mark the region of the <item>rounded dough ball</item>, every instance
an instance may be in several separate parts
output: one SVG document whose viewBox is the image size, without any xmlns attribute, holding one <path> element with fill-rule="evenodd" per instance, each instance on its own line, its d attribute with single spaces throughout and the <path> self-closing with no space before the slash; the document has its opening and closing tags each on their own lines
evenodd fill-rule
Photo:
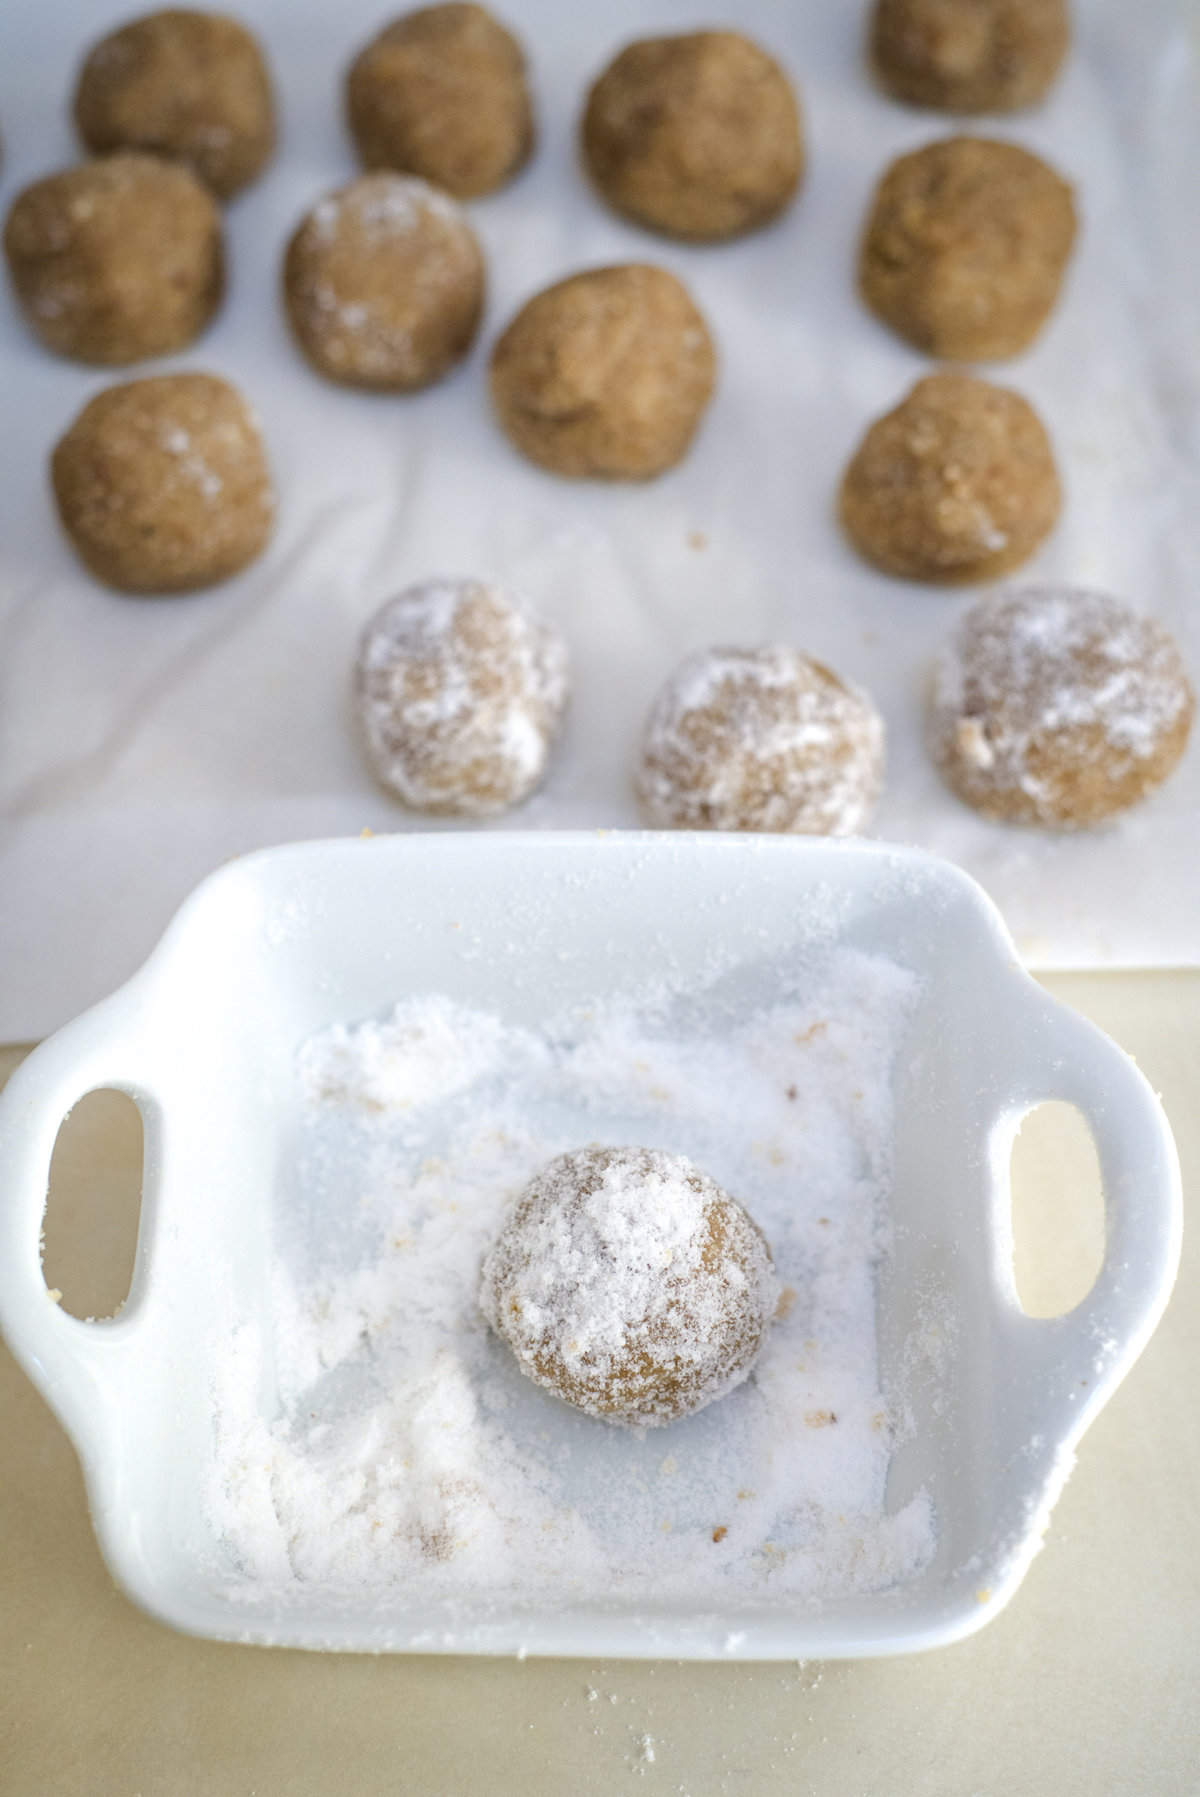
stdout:
<svg viewBox="0 0 1200 1797">
<path fill-rule="evenodd" d="M 626 47 L 599 77 L 589 93 L 581 131 L 584 159 L 599 191 L 617 211 L 652 230 L 687 239 L 712 240 L 732 237 L 764 225 L 784 208 L 796 190 L 805 168 L 802 129 L 796 94 L 779 64 L 753 42 L 730 31 L 704 31 L 686 35 L 639 40 Z"/>
<path fill-rule="evenodd" d="M 1060 510 L 1061 490 L 1050 442 L 1034 410 L 1019 394 L 964 374 L 939 373 L 920 380 L 900 405 L 870 426 L 844 477 L 840 498 L 841 517 L 848 535 L 863 556 L 886 573 L 929 582 L 954 583 L 989 579 L 1024 563 L 1053 528 Z"/>
<path fill-rule="evenodd" d="M 559 634 L 515 597 L 496 586 L 470 579 L 433 581 L 409 588 L 383 606 L 368 623 L 362 635 L 355 675 L 356 703 L 368 760 L 378 781 L 412 810 L 473 817 L 497 813 L 524 800 L 542 780 L 568 694 L 566 648 Z"/>
<path fill-rule="evenodd" d="M 329 379 L 367 388 L 410 391 L 435 383 L 468 353 L 477 332 L 483 308 L 484 266 L 481 249 L 460 208 L 444 194 L 414 177 L 381 172 L 364 176 L 321 200 L 304 218 L 289 242 L 284 265 L 284 295 L 289 320 L 299 345 L 314 368 Z"/>
<path fill-rule="evenodd" d="M 51 465 L 53 486 L 63 526 L 85 565 L 102 581 L 123 591 L 147 594 L 181 592 L 211 585 L 236 573 L 261 553 L 275 519 L 273 490 L 257 422 L 243 397 L 227 382 L 207 374 L 189 373 L 138 380 L 106 389 L 89 402 L 54 449 Z"/>
<path fill-rule="evenodd" d="M 660 690 L 648 717 L 636 781 L 638 795 L 649 823 L 659 827 L 846 835 L 863 829 L 881 792 L 884 769 L 884 726 L 869 697 L 824 666 L 787 646 L 748 649 L 716 648 L 689 656 Z"/>
<path fill-rule="evenodd" d="M 683 285 L 666 271 L 649 265 L 623 265 L 579 273 L 539 293 L 516 315 L 493 348 L 490 371 L 492 397 L 502 426 L 514 445 L 533 461 L 552 472 L 567 476 L 642 479 L 662 473 L 684 457 L 710 398 L 715 378 L 715 353 L 705 322 Z"/>
<path fill-rule="evenodd" d="M 535 1176 L 516 1203 L 483 1266 L 480 1308 L 528 1377 L 594 1418 L 634 1427 L 664 1425 L 699 1410 L 743 1382 L 752 1368 L 779 1298 L 769 1249 L 756 1224 L 739 1203 L 685 1157 L 640 1148 L 591 1147 L 560 1156 Z"/>
<path fill-rule="evenodd" d="M 860 281 L 863 298 L 880 319 L 917 348 L 935 357 L 962 361 L 1000 359 L 1017 354 L 1034 340 L 1054 307 L 1075 237 L 1076 221 L 1071 188 L 1045 162 L 1014 144 L 964 136 L 930 144 L 893 162 L 878 187 L 861 250 Z"/>
<path fill-rule="evenodd" d="M 1013 111 L 1033 105 L 1042 98 L 1057 77 L 1071 40 L 1067 0 L 877 0 L 871 28 L 871 55 L 882 84 L 896 97 L 913 104 L 963 114 Z"/>
<path fill-rule="evenodd" d="M 1168 777 L 1185 750 L 1194 713 L 1194 697 L 1175 644 L 1163 626 L 1107 596 L 1070 588 L 1040 588 L 986 596 L 967 611 L 937 665 L 929 731 L 931 754 L 951 789 L 988 818 L 1068 829 L 1093 825 L 1140 801 Z"/>
<path fill-rule="evenodd" d="M 5 226 L 4 243 L 12 281 L 27 320 L 44 345 L 56 353 L 95 365 L 119 365 L 176 351 L 191 342 L 211 320 L 223 291 L 223 257 L 220 214 L 209 192 L 185 170 L 142 155 L 122 154 L 46 177 L 26 188 L 14 201 Z"/>
<path fill-rule="evenodd" d="M 347 117 L 362 164 L 367 169 L 387 168 L 419 175 L 461 199 L 487 195 L 508 181 L 526 161 L 534 143 L 534 124 L 522 50 L 512 35 L 483 7 L 473 4 L 441 4 L 411 12 L 391 22 L 353 61 L 346 79 Z"/>
<path fill-rule="evenodd" d="M 74 117 L 83 142 L 97 154 L 120 149 L 140 150 L 185 165 L 221 199 L 227 199 L 255 178 L 273 151 L 275 138 L 274 103 L 262 52 L 254 36 L 235 19 L 215 14 L 170 8 L 138 18 L 101 39 L 88 53 L 79 76 L 74 99 Z"/>
</svg>

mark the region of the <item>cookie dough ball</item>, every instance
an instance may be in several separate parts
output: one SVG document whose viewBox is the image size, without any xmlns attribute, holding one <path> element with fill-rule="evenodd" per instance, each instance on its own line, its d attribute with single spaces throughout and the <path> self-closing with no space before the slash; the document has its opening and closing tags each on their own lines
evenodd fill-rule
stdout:
<svg viewBox="0 0 1200 1797">
<path fill-rule="evenodd" d="M 757 1226 L 739 1203 L 685 1157 L 639 1148 L 591 1147 L 557 1157 L 534 1178 L 517 1201 L 482 1267 L 481 1311 L 530 1379 L 593 1417 L 634 1427 L 663 1425 L 694 1413 L 740 1384 L 751 1370 L 779 1298 L 769 1249 Z"/>
<path fill-rule="evenodd" d="M 865 558 L 886 573 L 922 581 L 952 583 L 990 579 L 1023 564 L 1053 528 L 1060 510 L 1061 490 L 1049 438 L 1032 407 L 1016 393 L 964 374 L 939 373 L 920 380 L 901 404 L 870 427 L 844 476 L 840 497 L 841 519 L 851 540 Z"/>
<path fill-rule="evenodd" d="M 138 380 L 106 389 L 88 403 L 54 450 L 51 465 L 53 487 L 63 527 L 88 569 L 106 584 L 131 593 L 174 593 L 209 586 L 238 572 L 261 553 L 275 518 L 273 490 L 257 422 L 243 397 L 225 381 L 206 374 L 189 373 Z"/>
<path fill-rule="evenodd" d="M 1069 46 L 1070 28 L 1067 0 L 877 0 L 871 28 L 871 55 L 882 83 L 894 96 L 909 103 L 962 114 L 1013 111 L 1033 105 L 1043 97 L 1056 78 Z"/>
<path fill-rule="evenodd" d="M 937 666 L 929 730 L 931 755 L 953 792 L 988 818 L 1071 830 L 1095 824 L 1140 801 L 1167 778 L 1184 752 L 1194 714 L 1194 697 L 1175 644 L 1163 626 L 1108 596 L 1070 588 L 1042 588 L 987 596 L 967 611 Z"/>
<path fill-rule="evenodd" d="M 648 265 L 623 265 L 579 273 L 541 292 L 520 311 L 494 346 L 490 372 L 492 396 L 500 422 L 513 444 L 536 464 L 563 476 L 648 479 L 677 464 L 687 452 L 713 390 L 716 356 L 705 322 L 683 285 L 664 270 Z"/>
<path fill-rule="evenodd" d="M 385 604 L 367 624 L 361 640 L 355 676 L 356 703 L 368 760 L 378 781 L 409 808 L 428 813 L 479 817 L 497 813 L 526 799 L 542 780 L 567 701 L 567 654 L 560 635 L 504 589 L 475 580 L 440 580 L 414 586 Z"/>
<path fill-rule="evenodd" d="M 787 77 L 774 59 L 747 38 L 729 31 L 704 31 L 692 34 L 641 40 L 626 47 L 600 76 L 589 93 L 582 125 L 582 150 L 595 186 L 616 211 L 655 231 L 694 241 L 734 237 L 768 223 L 788 204 L 804 170 L 804 148 L 797 97 Z"/>
<path fill-rule="evenodd" d="M 635 785 L 647 820 L 657 827 L 846 835 L 863 829 L 881 792 L 884 769 L 884 726 L 869 696 L 790 646 L 771 646 L 752 649 L 715 648 L 688 657 L 657 694 L 646 727 Z"/>
<path fill-rule="evenodd" d="M 419 9 L 395 20 L 360 53 L 349 69 L 346 86 L 347 116 L 361 162 L 366 169 L 387 168 L 418 175 L 462 199 L 488 194 L 506 183 L 527 160 L 534 142 L 533 115 L 522 50 L 511 34 L 480 5 L 452 3 Z"/>
<path fill-rule="evenodd" d="M 1014 144 L 963 136 L 928 145 L 893 162 L 877 189 L 860 256 L 860 285 L 867 304 L 887 325 L 919 349 L 938 358 L 966 361 L 999 359 L 1017 354 L 1033 341 L 1053 309 L 1074 241 L 1076 222 L 1071 188 L 1042 160 Z"/>
<path fill-rule="evenodd" d="M 254 36 L 236 20 L 216 14 L 169 8 L 137 19 L 101 39 L 89 52 L 81 70 L 74 99 L 74 117 L 83 142 L 97 154 L 122 149 L 140 150 L 185 165 L 218 197 L 226 200 L 256 177 L 274 149 L 275 129 L 272 93 L 262 53 Z"/>
<path fill-rule="evenodd" d="M 119 365 L 176 351 L 190 343 L 209 322 L 219 304 L 224 282 L 220 215 L 210 193 L 185 170 L 142 155 L 121 154 L 41 179 L 16 196 L 5 226 L 4 244 L 13 286 L 29 324 L 47 349 L 92 364 Z"/>
<path fill-rule="evenodd" d="M 314 369 L 331 380 L 367 388 L 409 392 L 437 381 L 467 354 L 477 332 L 484 302 L 484 263 L 478 243 L 457 203 L 418 178 L 382 172 L 362 177 L 320 201 L 304 219 L 289 242 L 284 265 L 284 301 L 295 337 Z"/>
</svg>

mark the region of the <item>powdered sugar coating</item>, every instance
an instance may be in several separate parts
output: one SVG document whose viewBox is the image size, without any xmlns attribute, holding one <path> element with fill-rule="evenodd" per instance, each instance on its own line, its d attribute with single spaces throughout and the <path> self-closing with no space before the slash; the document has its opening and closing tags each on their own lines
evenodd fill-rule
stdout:
<svg viewBox="0 0 1200 1797">
<path fill-rule="evenodd" d="M 469 579 L 430 581 L 410 588 L 385 604 L 365 627 L 355 673 L 356 698 L 368 759 L 378 780 L 412 809 L 478 817 L 501 811 L 527 797 L 542 779 L 568 695 L 566 648 L 559 634 L 514 596 L 495 585 Z"/>
<path fill-rule="evenodd" d="M 1138 802 L 1166 778 L 1184 751 L 1194 710 L 1194 698 L 1175 643 L 1163 626 L 1111 597 L 1080 589 L 1047 587 L 1005 592 L 980 600 L 967 611 L 936 666 L 929 740 L 934 760 L 958 795 L 990 816 L 1063 828 L 1086 826 Z"/>
<path fill-rule="evenodd" d="M 396 390 L 418 389 L 440 378 L 465 355 L 475 337 L 482 311 L 484 275 L 482 252 L 461 208 L 447 195 L 419 178 L 384 171 L 366 175 L 321 199 L 303 219 L 289 243 L 284 270 L 285 295 L 291 325 L 306 356 L 324 376 L 347 384 Z"/>
<path fill-rule="evenodd" d="M 638 794 L 650 823 L 668 827 L 848 835 L 863 829 L 881 790 L 884 770 L 884 725 L 869 696 L 792 647 L 775 645 L 752 649 L 712 648 L 688 657 L 658 693 L 647 722 L 637 783 Z"/>
<path fill-rule="evenodd" d="M 559 1156 L 538 1174 L 518 1200 L 483 1268 L 480 1305 L 491 1326 L 508 1342 L 525 1374 L 592 1416 L 631 1426 L 662 1425 L 691 1414 L 740 1384 L 750 1371 L 779 1296 L 768 1247 L 744 1209 L 685 1156 L 638 1148 L 589 1148 Z"/>
<path fill-rule="evenodd" d="M 308 1042 L 298 1059 L 299 1134 L 277 1190 L 270 1278 L 242 1294 L 223 1281 L 212 1323 L 213 1428 L 204 1503 L 232 1553 L 231 1597 L 270 1610 L 310 1594 L 371 1607 L 445 1600 L 466 1620 L 499 1604 L 675 1600 L 724 1612 L 734 1597 L 787 1606 L 836 1592 L 873 1590 L 909 1576 L 932 1552 L 930 1497 L 922 1492 L 889 1514 L 888 1463 L 905 1425 L 902 1389 L 889 1399 L 876 1351 L 876 1286 L 890 1253 L 894 1070 L 918 996 L 914 976 L 889 961 L 844 949 L 784 968 L 768 996 L 755 986 L 733 1005 L 724 979 L 709 991 L 645 988 L 593 998 L 530 1024 L 433 993 L 412 992 L 390 1013 L 328 1029 Z M 480 1270 L 518 1193 L 560 1153 L 595 1142 L 642 1145 L 688 1156 L 746 1204 L 767 1235 L 790 1305 L 780 1305 L 750 1378 L 727 1398 L 661 1432 L 606 1428 L 529 1380 L 479 1311 Z"/>
</svg>

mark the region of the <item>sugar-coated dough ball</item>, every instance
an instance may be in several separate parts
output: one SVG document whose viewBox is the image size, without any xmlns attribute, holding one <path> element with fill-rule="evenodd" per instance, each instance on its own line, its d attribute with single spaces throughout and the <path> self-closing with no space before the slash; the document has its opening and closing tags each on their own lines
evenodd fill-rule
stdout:
<svg viewBox="0 0 1200 1797">
<path fill-rule="evenodd" d="M 766 224 L 788 204 L 804 172 L 804 151 L 800 113 L 794 89 L 777 62 L 749 39 L 731 31 L 705 31 L 641 40 L 628 45 L 602 73 L 589 93 L 582 125 L 583 156 L 597 188 L 614 209 L 650 229 L 685 239 L 714 240 L 732 237 Z"/>
<path fill-rule="evenodd" d="M 435 580 L 410 588 L 385 604 L 368 623 L 362 635 L 355 675 L 356 700 L 368 761 L 379 782 L 411 809 L 431 813 L 484 817 L 523 801 L 542 780 L 564 710 L 568 693 L 566 649 L 560 635 L 514 596 L 494 585 L 469 580 Z"/>
<path fill-rule="evenodd" d="M 457 203 L 419 178 L 384 171 L 366 175 L 319 201 L 300 224 L 289 243 L 284 264 L 284 294 L 289 320 L 300 347 L 317 371 L 333 380 L 362 387 L 407 391 L 435 383 L 466 355 L 477 333 L 484 297 L 484 261 L 477 241 Z"/>
<path fill-rule="evenodd" d="M 818 662 L 785 645 L 750 649 L 716 648 L 690 655 L 660 690 L 648 716 L 636 779 L 637 792 L 648 822 L 659 827 L 844 835 L 863 829 L 883 787 L 884 725 L 869 697 Z"/>
<path fill-rule="evenodd" d="M 716 356 L 705 322 L 680 281 L 659 267 L 637 264 L 589 270 L 550 286 L 527 303 L 496 342 L 491 359 L 491 391 L 499 420 L 513 444 L 539 466 L 566 476 L 645 479 L 661 473 L 683 459 L 714 389 Z"/>
<path fill-rule="evenodd" d="M 349 69 L 346 86 L 347 117 L 364 168 L 388 168 L 421 176 L 460 199 L 484 196 L 507 182 L 527 160 L 534 142 L 534 124 L 523 53 L 515 38 L 482 5 L 453 3 L 419 9 L 394 20 L 359 54 Z"/>
<path fill-rule="evenodd" d="M 1013 111 L 1040 101 L 1058 75 L 1071 39 L 1067 0 L 876 0 L 871 29 L 871 54 L 881 81 L 893 95 L 909 103 L 964 114 Z"/>
<path fill-rule="evenodd" d="M 254 180 L 271 154 L 275 139 L 274 106 L 269 78 L 258 41 L 239 21 L 219 14 L 171 8 L 139 17 L 100 39 L 86 55 L 73 100 L 76 123 L 84 143 L 97 154 L 122 149 L 139 150 L 186 165 L 219 198 L 226 199 Z"/>
<path fill-rule="evenodd" d="M 588 1414 L 612 1423 L 638 1427 L 663 1425 L 695 1412 L 739 1385 L 751 1371 L 780 1296 L 769 1249 L 756 1224 L 740 1204 L 684 1156 L 633 1147 L 591 1147 L 559 1156 L 536 1176 L 518 1199 L 483 1266 L 480 1308 L 528 1377 Z"/>
<path fill-rule="evenodd" d="M 929 732 L 932 757 L 955 794 L 988 817 L 1069 830 L 1096 824 L 1140 801 L 1168 777 L 1185 750 L 1194 713 L 1194 696 L 1174 642 L 1164 626 L 1110 597 L 1079 589 L 1058 587 L 999 593 L 978 600 L 963 616 L 937 666 Z"/>
<path fill-rule="evenodd" d="M 50 471 L 63 527 L 86 566 L 102 581 L 123 591 L 148 594 L 180 592 L 212 585 L 236 573 L 261 552 L 275 519 L 272 485 L 257 422 L 242 396 L 226 382 L 208 374 L 188 373 L 137 380 L 106 389 L 89 402 L 55 448 Z"/>
<path fill-rule="evenodd" d="M 922 581 L 950 583 L 989 579 L 1027 560 L 1057 522 L 1061 501 L 1060 486 L 1050 441 L 1034 410 L 1019 394 L 964 374 L 939 373 L 920 380 L 900 405 L 870 426 L 847 471 L 841 489 L 841 517 L 848 535 L 863 556 L 886 573 Z"/>
<path fill-rule="evenodd" d="M 860 256 L 860 286 L 867 304 L 890 327 L 922 351 L 939 358 L 960 361 L 1001 359 L 1019 353 L 1034 340 L 1054 307 L 1075 238 L 1076 222 L 1071 187 L 1042 160 L 1014 144 L 962 135 L 932 143 L 893 162 L 877 189 Z"/>
<path fill-rule="evenodd" d="M 58 354 L 97 365 L 120 365 L 173 352 L 189 344 L 210 321 L 224 289 L 221 216 L 210 194 L 188 171 L 140 154 L 121 154 L 45 177 L 23 190 L 14 201 L 5 226 L 4 245 L 13 284 L 26 319 L 44 345 Z"/>
</svg>

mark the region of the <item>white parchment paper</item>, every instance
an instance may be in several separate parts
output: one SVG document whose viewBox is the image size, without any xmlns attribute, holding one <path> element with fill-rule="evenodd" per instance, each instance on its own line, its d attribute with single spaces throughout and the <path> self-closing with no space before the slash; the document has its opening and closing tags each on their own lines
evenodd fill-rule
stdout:
<svg viewBox="0 0 1200 1797">
<path fill-rule="evenodd" d="M 1155 964 L 1200 960 L 1200 744 L 1162 793 L 1118 825 L 1085 837 L 1058 838 L 986 824 L 944 792 L 921 747 L 922 703 L 931 657 L 970 597 L 892 582 L 864 568 L 840 538 L 832 510 L 838 478 L 863 429 L 929 367 L 865 313 L 854 290 L 855 247 L 872 187 L 890 158 L 947 131 L 946 119 L 897 106 L 873 88 L 860 56 L 866 6 L 857 0 L 743 0 L 726 15 L 778 53 L 802 90 L 811 164 L 801 200 L 774 229 L 728 247 L 692 248 L 653 238 L 611 217 L 590 192 L 574 158 L 574 126 L 587 81 L 629 37 L 713 21 L 686 0 L 510 0 L 502 9 L 530 50 L 542 133 L 536 160 L 510 189 L 470 208 L 490 262 L 489 316 L 470 362 L 441 387 L 411 399 L 356 394 L 323 384 L 299 361 L 282 325 L 277 290 L 280 249 L 300 212 L 355 171 L 340 119 L 340 71 L 382 19 L 378 0 L 244 0 L 237 10 L 262 33 L 276 77 L 284 129 L 276 163 L 228 212 L 231 288 L 218 322 L 185 356 L 129 372 L 208 368 L 238 382 L 261 412 L 280 494 L 279 529 L 265 557 L 236 581 L 206 594 L 161 601 L 126 599 L 93 585 L 57 532 L 46 479 L 47 452 L 86 400 L 112 377 L 43 354 L 4 296 L 0 342 L 0 1040 L 38 1036 L 111 988 L 136 967 L 189 887 L 229 855 L 295 837 L 430 827 L 398 810 L 367 778 L 353 735 L 347 679 L 361 622 L 394 590 L 433 573 L 484 573 L 516 584 L 561 624 L 573 651 L 575 696 L 566 738 L 544 791 L 493 828 L 636 824 L 628 777 L 643 716 L 655 689 L 685 651 L 711 643 L 791 639 L 874 691 L 890 728 L 889 786 L 873 830 L 955 858 L 988 887 L 1034 965 Z M 993 372 L 1035 402 L 1057 444 L 1068 499 L 1061 528 L 1023 575 L 1098 584 L 1165 618 L 1200 677 L 1200 611 L 1194 591 L 1200 541 L 1200 117 L 1183 0 L 1077 0 L 1077 49 L 1058 89 L 1040 112 L 984 126 L 1043 153 L 1076 183 L 1084 230 L 1061 308 L 1033 352 Z M 720 389 L 694 451 L 682 468 L 645 487 L 561 483 L 519 460 L 490 418 L 484 375 L 489 344 L 516 307 L 548 281 L 590 263 L 654 259 L 683 276 L 709 320 L 721 351 Z M 28 181 L 75 158 L 67 105 L 79 57 L 93 38 L 129 13 L 129 3 L 46 1 L 0 15 L 3 204 Z"/>
</svg>

